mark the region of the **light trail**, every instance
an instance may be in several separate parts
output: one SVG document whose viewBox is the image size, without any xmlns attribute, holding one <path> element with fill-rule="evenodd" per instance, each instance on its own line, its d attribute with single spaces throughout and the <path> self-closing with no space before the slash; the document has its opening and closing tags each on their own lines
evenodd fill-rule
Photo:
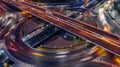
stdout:
<svg viewBox="0 0 120 67">
<path fill-rule="evenodd" d="M 112 52 L 112 53 L 117 55 L 120 56 L 120 45 L 119 47 L 120 43 L 120 36 L 118 36 L 108 32 L 106 32 L 100 29 L 90 25 L 86 24 L 83 22 L 79 21 L 66 17 L 65 16 L 60 14 L 56 12 L 51 11 L 47 9 L 41 8 L 32 4 L 24 2 L 15 2 L 11 1 L 13 2 L 6 2 L 9 3 L 19 8 L 24 10 L 25 11 L 34 15 L 40 18 L 53 24 L 68 31 L 77 35 L 78 36 L 88 40 L 93 43 L 107 50 L 108 51 Z M 96 34 L 98 35 L 93 35 L 93 33 Z M 70 22 L 72 23 L 69 23 Z M 79 25 L 76 25 L 77 24 Z M 75 27 L 76 26 L 78 27 Z M 98 36 L 99 35 L 101 36 Z"/>
</svg>

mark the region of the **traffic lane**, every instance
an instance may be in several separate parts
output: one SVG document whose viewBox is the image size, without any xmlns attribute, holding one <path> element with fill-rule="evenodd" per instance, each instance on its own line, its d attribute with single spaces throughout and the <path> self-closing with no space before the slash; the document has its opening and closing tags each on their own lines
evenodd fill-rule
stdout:
<svg viewBox="0 0 120 67">
<path fill-rule="evenodd" d="M 49 50 L 48 52 L 44 51 L 46 52 L 38 51 L 34 50 L 29 47 L 25 44 L 23 42 L 21 38 L 21 35 L 17 35 L 15 34 L 20 34 L 20 32 L 22 24 L 25 24 L 23 23 L 25 22 L 21 23 L 21 25 L 16 27 L 19 27 L 14 29 L 17 29 L 11 33 L 14 33 L 12 34 L 11 34 L 10 38 L 11 39 L 7 38 L 6 43 L 8 51 L 9 52 L 16 58 L 18 58 L 18 59 L 23 61 L 26 62 L 34 64 L 39 64 L 42 65 L 38 62 L 40 62 L 44 63 L 44 61 L 46 62 L 61 62 L 57 60 L 60 58 L 56 59 L 55 56 L 59 56 L 59 54 L 52 52 L 50 54 Z M 71 54 L 67 53 L 70 55 L 73 54 L 71 55 L 75 54 L 75 52 L 74 50 Z M 77 57 L 72 57 L 71 57 L 71 59 L 72 59 L 76 60 L 76 59 L 73 59 Z M 76 53 L 80 52 L 80 50 L 77 50 Z M 37 53 L 39 54 L 39 56 L 34 54 Z M 79 59 L 77 58 L 77 60 L 82 59 L 81 58 L 81 56 Z M 64 59 L 65 61 L 65 58 L 61 58 L 59 59 Z M 43 57 L 43 56 L 47 56 L 48 57 Z M 14 39 L 13 36 L 12 35 L 14 35 Z M 85 56 L 84 54 L 83 57 Z M 67 57 L 66 59 L 68 59 Z M 56 63 L 55 65 L 57 65 Z M 42 54 L 44 55 L 41 55 Z M 53 60 L 54 58 L 54 61 Z M 34 63 L 33 62 L 34 60 Z"/>
<path fill-rule="evenodd" d="M 114 52 L 112 52 L 112 50 L 115 51 L 117 53 L 117 51 L 120 48 L 119 45 L 117 45 L 108 41 L 109 44 L 105 44 L 107 40 L 108 39 L 103 37 L 102 38 L 100 37 L 100 39 L 99 38 L 96 38 L 96 36 L 93 35 L 90 35 L 90 33 L 86 33 L 86 36 L 85 33 L 81 34 L 81 37 L 86 38 L 88 40 L 92 41 L 94 44 L 97 44 L 98 43 L 98 45 L 100 45 L 100 47 L 104 47 L 105 49 L 109 51 L 110 50 L 110 52 L 114 53 Z M 64 24 L 60 24 L 60 22 L 58 21 L 57 22 L 59 22 L 59 23 L 56 24 L 56 25 L 60 25 L 61 27 L 65 29 L 69 29 L 70 32 L 70 29 L 73 29 L 73 28 L 70 28 L 70 26 L 68 28 L 67 25 L 64 25 Z M 71 30 L 79 34 L 79 35 L 80 31 L 79 32 L 75 30 Z M 116 47 L 116 50 L 113 49 Z M 114 46 L 114 48 L 110 46 Z M 50 21 L 51 19 L 49 19 Z M 119 53 L 117 55 L 119 55 Z M 112 44 L 112 45 L 109 45 Z M 65 26 L 63 27 L 63 26 Z M 108 49 L 110 49 L 108 50 Z M 70 28 L 70 29 L 69 28 Z M 83 32 L 83 31 L 82 31 Z M 92 36 L 93 36 L 93 37 Z M 101 40 L 100 40 L 101 39 Z M 102 42 L 103 42 L 103 43 Z M 105 44 L 105 45 L 104 45 Z"/>
<path fill-rule="evenodd" d="M 119 42 L 120 38 L 119 36 L 116 36 L 116 35 L 106 32 L 96 27 L 94 27 L 91 25 L 86 24 L 84 22 L 81 21 L 79 22 L 79 21 L 73 20 L 71 18 L 66 18 L 66 17 L 64 17 L 62 19 L 64 19 L 64 20 L 73 23 L 73 22 L 76 22 L 76 23 L 74 23 L 74 24 L 78 23 L 77 25 L 80 25 L 82 27 L 86 29 L 92 31 L 98 34 L 101 33 L 100 35 L 105 36 L 105 37 L 109 37 L 109 38 L 113 39 Z M 57 16 L 60 17 L 60 15 Z M 57 15 L 56 13 L 55 15 Z M 68 20 L 67 19 L 68 19 Z M 102 32 L 102 33 L 101 33 Z"/>
<path fill-rule="evenodd" d="M 75 67 L 115 67 L 113 66 L 117 67 L 118 67 L 118 66 L 110 64 L 107 64 L 107 61 L 105 64 L 104 61 L 102 62 L 88 62 L 79 64 L 74 66 Z"/>
<path fill-rule="evenodd" d="M 31 59 L 33 63 L 33 61 L 38 61 L 38 57 L 37 60 L 35 60 L 35 56 L 34 57 L 30 57 L 34 55 L 28 54 L 29 52 L 24 52 L 24 51 L 28 51 L 27 47 L 28 48 L 27 46 L 24 45 L 22 45 L 23 43 L 20 43 L 20 38 L 18 37 L 17 40 L 15 40 L 16 43 L 13 43 L 16 46 L 16 48 L 18 51 L 17 53 L 15 53 L 16 51 L 15 48 L 13 49 L 12 50 L 14 53 L 11 54 L 16 55 L 15 57 L 16 57 L 21 60 L 25 57 L 26 58 L 29 55 L 28 59 L 24 59 L 23 61 L 28 62 L 28 59 L 30 60 L 30 58 L 34 58 L 34 60 Z M 32 53 L 31 50 L 29 50 L 31 54 Z M 10 45 L 10 41 L 8 41 L 9 43 L 8 43 Z M 11 50 L 7 50 L 11 52 Z M 31 61 L 29 61 L 29 63 L 31 63 Z M 25 53 L 22 55 L 22 53 Z M 50 54 L 50 57 L 52 54 Z M 35 63 L 35 64 L 38 64 L 38 63 Z M 83 31 L 82 29 L 81 31 Z M 83 33 L 84 35 L 85 33 Z M 93 37 L 93 39 L 95 38 Z M 99 43 L 101 43 L 101 41 Z M 22 48 L 20 48 L 21 46 Z M 15 51 L 13 51 L 14 49 Z M 21 57 L 21 55 L 23 56 Z M 91 37 L 91 36 L 88 36 Z M 49 52 L 48 55 L 49 55 Z M 19 44 L 21 44 L 19 45 Z M 19 52 L 21 52 L 19 53 Z M 54 56 L 54 54 L 53 55 Z M 18 55 L 20 55 L 18 56 Z M 65 26 L 66 27 L 66 26 Z M 68 28 L 68 27 L 67 28 Z M 17 30 L 18 31 L 18 30 Z M 78 32 L 78 31 L 77 31 Z M 13 39 L 14 40 L 14 39 Z M 95 39 L 96 40 L 96 39 Z M 98 42 L 98 41 L 97 41 Z M 102 43 L 103 44 L 103 43 Z M 108 47 L 108 46 L 107 46 Z M 24 47 L 24 48 L 23 47 Z M 113 48 L 113 47 L 112 47 Z M 23 49 L 22 48 L 23 48 Z M 22 51 L 22 52 L 21 51 Z M 39 58 L 40 59 L 40 58 Z"/>
<path fill-rule="evenodd" d="M 24 47 L 25 48 L 21 47 L 26 45 L 22 45 L 21 43 L 17 44 L 19 46 L 15 47 L 17 46 L 14 46 L 14 39 L 12 42 L 11 40 L 9 44 L 6 44 L 7 50 L 9 52 L 13 55 L 15 54 L 16 56 L 21 57 L 22 57 L 23 60 L 27 60 L 20 55 L 24 55 L 26 58 L 27 56 L 26 55 L 28 55 L 29 60 L 30 59 L 29 56 L 29 52 L 30 50 Z M 21 22 L 25 21 L 27 18 L 21 21 Z M 17 34 L 12 34 L 14 35 L 10 35 L 13 36 Z M 20 39 L 19 37 L 18 39 Z M 7 41 L 7 40 L 6 39 L 6 41 Z M 20 49 L 21 49 L 21 50 L 20 51 Z M 26 52 L 27 50 L 27 53 Z"/>
<path fill-rule="evenodd" d="M 13 12 L 13 10 L 9 8 L 6 4 L 1 1 L 0 2 L 1 6 L 5 8 L 7 12 Z"/>
<path fill-rule="evenodd" d="M 5 13 L 4 9 L 0 6 L 0 26 L 2 26 L 5 20 Z"/>
<path fill-rule="evenodd" d="M 43 19 L 47 18 L 48 19 L 48 18 L 43 15 L 43 17 L 45 17 L 41 19 Z M 115 45 L 111 45 L 115 47 L 117 46 L 119 45 L 117 45 L 113 44 Z M 40 15 L 41 15 L 43 14 L 38 13 L 37 16 Z M 34 14 L 34 11 L 30 11 L 33 12 Z M 111 49 L 110 47 L 109 51 Z M 115 53 L 117 52 L 116 50 Z M 112 53 L 114 53 L 113 51 Z M 26 8 L 25 7 L 25 9 L 26 9 Z M 29 8 L 29 10 L 30 10 L 30 9 Z M 49 19 L 50 20 L 50 17 Z M 54 21 L 53 20 L 53 22 L 54 22 Z M 117 47 L 117 48 L 118 48 L 119 47 Z M 107 49 L 107 48 L 106 47 L 106 49 Z M 118 55 L 119 55 L 119 54 L 118 53 Z"/>
<path fill-rule="evenodd" d="M 19 47 L 15 48 L 19 51 L 14 50 L 16 49 L 14 48 L 10 49 L 12 48 L 9 49 L 8 47 L 8 52 L 9 52 L 16 58 L 21 61 L 26 62 L 32 64 L 34 64 L 43 66 L 46 65 L 44 66 L 49 65 L 51 66 L 49 67 L 57 67 L 55 66 L 60 67 L 61 67 L 61 63 L 64 67 L 64 64 L 66 65 L 67 64 L 67 65 L 70 64 L 70 63 L 72 59 L 72 63 L 80 61 L 81 58 L 85 58 L 81 55 L 83 57 L 78 56 L 78 57 L 73 56 L 72 58 L 71 56 L 71 59 L 69 57 L 63 58 L 62 57 L 57 59 L 56 57 L 58 56 L 54 57 L 56 56 L 54 54 L 52 58 L 51 53 L 47 53 L 50 55 L 48 57 L 36 56 L 35 57 L 32 53 L 31 55 L 31 52 L 24 52 L 24 50 L 19 49 Z M 67 62 L 68 63 L 64 63 L 66 60 Z M 62 61 L 62 62 L 60 61 L 61 59 Z M 19 45 L 14 45 L 17 46 Z M 25 48 L 24 46 L 23 48 Z M 62 56 L 61 54 L 60 56 Z M 86 57 L 88 57 L 87 55 Z M 69 58 L 70 60 L 68 60 Z M 96 57 L 96 54 L 95 55 Z M 91 58 L 91 55 L 90 56 Z M 77 59 L 74 59 L 75 58 Z"/>
<path fill-rule="evenodd" d="M 13 13 L 13 15 L 11 15 L 14 19 L 17 18 L 18 20 L 19 17 L 18 12 L 16 10 L 12 9 L 8 6 L 6 6 L 8 5 L 2 2 L 0 2 L 2 8 L 3 7 L 4 8 L 4 12 L 7 13 Z"/>
<path fill-rule="evenodd" d="M 5 21 L 5 25 L 4 23 L 1 29 L 1 33 L 0 38 L 1 39 L 5 37 L 7 36 L 5 34 L 10 32 L 10 31 L 14 26 L 15 28 L 16 23 L 14 22 L 17 22 L 18 19 L 14 18 L 14 16 L 15 14 L 10 13 L 8 14 L 12 14 L 8 16 L 8 15 L 4 17 L 6 17 Z"/>
<path fill-rule="evenodd" d="M 0 7 L 1 8 L 3 12 L 2 11 L 3 16 L 1 24 L 1 29 L 4 24 L 5 24 L 6 18 L 7 13 L 8 15 L 8 11 L 5 6 L 1 1 L 0 4 L 1 4 Z"/>
<path fill-rule="evenodd" d="M 0 3 L 2 5 L 0 5 L 3 9 L 4 8 L 5 15 L 3 24 L 1 26 L 1 34 L 0 32 L 1 36 L 0 34 L 0 39 L 2 39 L 6 37 L 6 33 L 10 33 L 10 29 L 14 27 L 16 23 L 14 22 L 17 22 L 18 18 L 19 18 L 18 13 L 17 13 L 13 11 L 4 4 L 1 2 Z"/>
<path fill-rule="evenodd" d="M 111 29 L 111 31 L 112 33 L 120 35 L 120 31 L 119 28 L 120 30 L 120 25 L 118 24 L 117 23 L 114 19 L 112 19 L 108 13 L 109 12 L 105 12 L 106 19 L 109 19 L 107 20 L 109 25 L 110 25 Z"/>
<path fill-rule="evenodd" d="M 98 28 L 95 27 L 93 28 L 93 26 L 84 23 L 84 22 L 81 22 L 62 16 L 59 14 L 58 13 L 57 14 L 55 12 L 52 12 L 53 13 L 53 16 L 55 14 L 55 15 L 58 15 L 57 17 L 62 17 L 62 19 L 69 21 L 70 20 L 74 22 L 74 21 L 82 25 L 84 25 L 85 28 L 89 29 L 89 30 L 92 30 L 93 32 L 96 32 L 98 34 L 101 33 L 101 35 L 108 37 L 115 40 L 116 39 L 116 41 L 120 42 L 118 40 L 120 40 L 120 37 L 119 36 L 113 36 L 113 34 L 110 33 L 108 33 Z M 27 3 L 23 3 L 35 7 L 34 5 L 31 5 Z M 36 7 L 36 8 L 41 10 L 39 7 Z M 32 9 L 32 10 L 35 10 L 35 9 Z M 100 30 L 98 31 L 98 29 Z M 45 11 L 45 10 L 42 10 Z M 69 19 L 69 20 L 66 19 Z M 28 6 L 29 7 L 29 6 Z M 89 14 L 89 13 L 88 13 Z M 102 33 L 101 33 L 102 32 Z M 112 36 L 112 37 L 111 37 Z"/>
<path fill-rule="evenodd" d="M 119 47 L 120 46 L 113 44 L 115 45 L 111 45 L 115 47 L 116 45 L 118 49 Z M 48 19 L 47 17 L 43 16 L 44 18 L 45 20 L 45 18 Z M 51 20 L 50 17 L 49 20 Z M 41 15 L 40 13 L 39 15 Z M 52 22 L 54 22 L 53 20 Z M 64 25 L 63 23 L 62 25 Z M 38 14 L 37 13 L 37 15 L 38 15 Z M 57 22 L 58 22 L 58 21 L 57 20 Z M 65 29 L 66 29 L 66 28 L 65 27 Z M 88 38 L 88 40 L 89 40 L 89 39 Z M 101 42 L 102 42 L 102 41 L 101 40 Z M 108 46 L 107 45 L 107 47 L 108 47 Z M 110 49 L 111 49 L 111 48 L 110 47 Z M 116 52 L 117 52 L 117 51 L 116 50 Z"/>
<path fill-rule="evenodd" d="M 99 5 L 104 3 L 105 2 L 107 1 L 105 0 L 90 0 L 92 1 L 88 2 L 88 6 L 85 8 L 90 9 L 94 7 L 99 4 Z"/>
<path fill-rule="evenodd" d="M 120 46 L 115 44 L 111 46 L 117 46 L 118 49 L 119 47 Z M 61 27 L 65 26 L 64 25 L 63 23 Z M 103 42 L 101 41 L 99 42 L 98 40 L 98 43 Z M 106 38 L 105 39 L 108 39 L 109 40 L 110 39 Z M 107 50 L 108 45 L 106 48 Z M 51 20 L 50 17 L 49 20 Z M 53 20 L 52 22 L 54 22 Z M 61 23 L 60 21 L 59 23 Z M 66 29 L 65 27 L 64 29 Z M 104 40 L 104 36 L 103 38 Z M 48 19 L 48 18 L 47 17 L 47 19 Z M 57 22 L 58 22 L 58 21 L 57 20 Z M 56 23 L 56 25 L 57 25 L 57 24 Z M 59 24 L 58 23 L 58 25 L 59 25 Z M 74 31 L 74 30 L 73 29 L 73 31 Z M 88 40 L 89 40 L 89 39 L 88 38 Z M 102 46 L 102 45 L 101 44 L 101 46 Z M 111 48 L 110 47 L 110 49 L 111 49 Z M 117 51 L 116 50 L 116 52 L 117 52 Z M 106 41 L 107 41 L 107 40 L 106 40 Z"/>
</svg>

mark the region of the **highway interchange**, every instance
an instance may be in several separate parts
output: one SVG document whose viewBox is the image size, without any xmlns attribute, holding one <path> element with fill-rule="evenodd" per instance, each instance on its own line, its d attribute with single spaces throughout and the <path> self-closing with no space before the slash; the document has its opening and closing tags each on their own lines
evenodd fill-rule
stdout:
<svg viewBox="0 0 120 67">
<path fill-rule="evenodd" d="M 22 61 L 32 64 L 36 64 L 38 65 L 45 66 L 46 64 L 51 65 L 52 63 L 54 67 L 61 67 L 64 62 L 68 62 L 63 65 L 63 66 L 66 65 L 66 66 L 70 64 L 70 65 L 74 65 L 74 63 L 69 61 L 74 60 L 75 64 L 76 63 L 79 61 L 75 59 L 82 54 L 77 53 L 82 49 L 77 48 L 76 50 L 72 52 L 72 51 L 69 52 L 68 50 L 58 51 L 60 50 L 53 52 L 55 51 L 48 52 L 50 51 L 42 50 L 38 50 L 34 49 L 27 45 L 22 41 L 21 29 L 26 23 L 23 22 L 29 22 L 29 20 L 31 17 L 26 16 L 21 20 L 18 21 L 19 17 L 17 13 L 12 10 L 11 10 L 4 6 L 4 5 L 2 2 L 1 8 L 5 10 L 1 10 L 2 13 L 3 11 L 2 17 L 0 18 L 2 22 L 6 22 L 6 23 L 1 25 L 4 26 L 0 29 L 4 29 L 3 31 L 1 30 L 1 34 L 0 38 L 8 37 L 5 40 L 6 47 L 5 50 L 7 49 L 8 53 L 10 53 L 10 56 L 17 58 L 17 59 L 13 59 L 16 61 L 18 59 Z M 51 11 L 51 10 L 45 8 L 39 7 L 31 3 L 25 2 L 10 1 L 4 0 L 5 3 L 11 4 L 15 7 L 21 8 L 20 9 L 25 11 L 48 22 L 69 32 L 92 43 L 103 48 L 108 51 L 118 56 L 120 56 L 119 43 L 120 45 L 120 38 L 119 34 L 117 35 L 113 34 L 108 32 L 110 31 L 106 30 L 104 31 L 99 28 L 93 26 L 85 23 L 82 21 L 75 20 L 65 16 L 55 11 Z M 83 57 L 79 57 L 79 60 L 85 58 L 89 56 L 91 57 L 91 53 L 90 55 L 83 55 Z M 7 21 L 3 19 L 1 19 L 5 17 L 7 17 L 4 19 L 8 19 L 9 21 Z M 87 7 L 85 8 L 89 9 L 87 8 L 92 9 L 91 7 Z M 94 57 L 87 59 L 89 60 L 95 57 L 92 55 Z M 6 14 L 4 12 L 7 9 Z M 9 17 L 13 19 L 9 19 Z M 110 1 L 109 5 L 111 3 Z M 94 49 L 90 50 L 93 51 L 93 50 Z M 4 15 L 6 15 L 7 13 L 7 16 Z M 19 35 L 14 35 L 17 34 Z M 0 39 L 3 40 L 5 39 Z M 54 58 L 57 57 L 59 58 Z M 70 58 L 65 58 L 68 57 Z M 94 5 L 93 3 L 92 5 Z M 94 52 L 93 53 L 94 55 Z M 74 56 L 71 56 L 72 55 Z M 42 63 L 39 63 L 40 62 Z M 49 63 L 46 63 L 47 62 Z"/>
</svg>

